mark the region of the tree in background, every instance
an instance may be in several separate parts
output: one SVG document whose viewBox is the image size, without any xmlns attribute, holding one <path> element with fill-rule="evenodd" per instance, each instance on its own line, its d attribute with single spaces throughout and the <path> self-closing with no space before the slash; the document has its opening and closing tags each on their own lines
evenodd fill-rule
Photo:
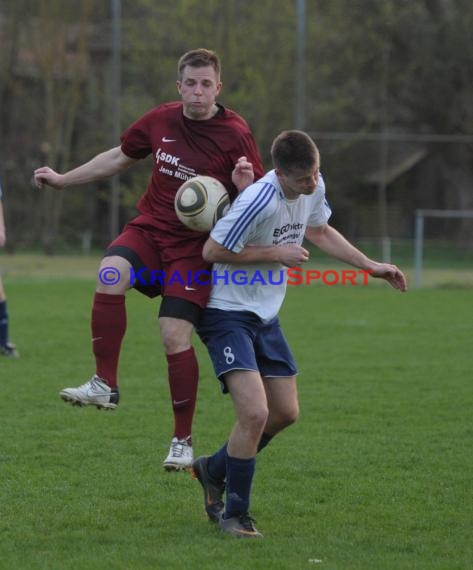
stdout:
<svg viewBox="0 0 473 570">
<path fill-rule="evenodd" d="M 29 246 L 39 243 L 49 252 L 67 242 L 77 247 L 84 228 L 93 232 L 95 245 L 102 248 L 108 240 L 108 188 L 106 183 L 75 191 L 38 193 L 29 186 L 32 168 L 46 162 L 60 171 L 82 162 L 111 145 L 111 117 L 109 83 L 111 65 L 110 2 L 95 3 L 91 0 L 59 1 L 5 0 L 0 7 L 0 36 L 2 47 L 0 62 L 0 149 L 12 243 Z M 328 131 L 379 132 L 384 128 L 401 133 L 473 133 L 473 61 L 473 4 L 467 0 L 365 0 L 361 2 L 307 0 L 306 28 L 306 130 L 315 134 Z M 121 129 L 159 102 L 175 99 L 175 60 L 185 51 L 200 45 L 218 50 L 224 63 L 222 103 L 240 112 L 251 124 L 267 165 L 269 144 L 277 131 L 294 127 L 296 92 L 296 0 L 205 0 L 137 0 L 122 3 L 122 60 Z M 340 216 L 340 229 L 353 238 L 361 228 L 349 228 L 355 207 L 362 215 L 362 198 L 366 177 L 378 164 L 379 144 L 350 139 L 335 141 L 319 138 L 324 170 L 329 180 L 330 198 Z M 434 145 L 428 145 L 427 151 L 436 153 L 431 167 L 434 189 L 423 182 L 405 198 L 411 210 L 426 204 L 452 208 L 471 207 L 472 145 Z M 121 222 L 132 216 L 136 199 L 145 190 L 148 168 L 144 165 L 121 177 Z"/>
</svg>

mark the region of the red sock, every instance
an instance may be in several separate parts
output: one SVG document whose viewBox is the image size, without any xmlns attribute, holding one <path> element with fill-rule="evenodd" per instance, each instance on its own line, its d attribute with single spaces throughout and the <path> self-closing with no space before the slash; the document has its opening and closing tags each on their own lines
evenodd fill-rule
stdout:
<svg viewBox="0 0 473 570">
<path fill-rule="evenodd" d="M 96 361 L 96 374 L 101 378 L 107 381 L 108 385 L 113 388 L 117 386 L 117 372 L 122 340 L 125 334 L 127 321 L 125 303 L 125 295 L 111 295 L 96 292 L 93 301 L 91 326 L 92 330 L 92 346 Z"/>
<path fill-rule="evenodd" d="M 174 435 L 179 439 L 183 439 L 191 436 L 192 430 L 192 423 L 196 403 L 199 371 L 194 349 L 192 347 L 185 351 L 167 356 L 168 366 L 168 374 L 170 390 L 174 415 L 175 425 Z"/>
</svg>

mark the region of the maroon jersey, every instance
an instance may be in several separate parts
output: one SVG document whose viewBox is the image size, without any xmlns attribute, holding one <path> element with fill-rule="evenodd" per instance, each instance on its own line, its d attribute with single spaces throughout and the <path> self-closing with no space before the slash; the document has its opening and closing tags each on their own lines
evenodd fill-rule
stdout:
<svg viewBox="0 0 473 570">
<path fill-rule="evenodd" d="M 226 187 L 233 199 L 238 192 L 231 180 L 231 174 L 239 157 L 244 156 L 252 163 L 256 180 L 264 174 L 262 163 L 252 134 L 246 122 L 236 113 L 219 105 L 219 110 L 215 116 L 206 120 L 191 120 L 184 116 L 182 102 L 171 102 L 154 108 L 131 125 L 122 135 L 122 152 L 131 158 L 142 159 L 152 153 L 153 163 L 152 175 L 147 190 L 137 204 L 139 212 L 153 219 L 153 227 L 160 231 L 160 241 L 165 245 L 171 246 L 189 239 L 195 240 L 198 234 L 184 226 L 177 218 L 174 208 L 175 194 L 184 181 L 197 175 L 208 175 L 216 178 Z"/>
</svg>

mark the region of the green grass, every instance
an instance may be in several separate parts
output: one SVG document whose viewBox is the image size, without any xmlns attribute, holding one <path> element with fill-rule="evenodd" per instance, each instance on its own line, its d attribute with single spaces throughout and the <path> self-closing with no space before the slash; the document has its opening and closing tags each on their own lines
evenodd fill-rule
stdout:
<svg viewBox="0 0 473 570">
<path fill-rule="evenodd" d="M 261 541 L 240 541 L 224 536 L 204 517 L 200 487 L 188 474 L 168 474 L 160 466 L 167 451 L 172 424 L 165 363 L 157 335 L 156 303 L 133 292 L 128 297 L 129 326 L 121 359 L 121 406 L 116 412 L 72 408 L 59 400 L 59 389 L 79 384 L 92 374 L 93 363 L 89 348 L 89 312 L 94 279 L 18 275 L 6 276 L 13 336 L 22 353 L 21 359 L 0 361 L 0 423 L 0 569 L 11 570 L 180 569 L 190 567 L 209 569 L 299 569 L 319 567 L 329 570 L 465 570 L 473 567 L 472 438 L 471 339 L 473 316 L 471 290 L 429 289 L 400 294 L 385 286 L 355 287 L 291 287 L 280 318 L 299 363 L 300 421 L 275 440 L 259 457 L 251 509 L 265 538 Z M 210 452 L 224 441 L 234 420 L 229 399 L 220 394 L 204 348 L 197 342 L 202 374 L 194 434 L 197 454 Z"/>
</svg>

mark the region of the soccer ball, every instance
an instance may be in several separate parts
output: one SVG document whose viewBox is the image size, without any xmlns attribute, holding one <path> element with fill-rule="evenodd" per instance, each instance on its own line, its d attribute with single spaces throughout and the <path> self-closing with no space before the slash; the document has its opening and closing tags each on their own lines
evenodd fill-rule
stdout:
<svg viewBox="0 0 473 570">
<path fill-rule="evenodd" d="M 201 232 L 209 232 L 218 220 L 226 214 L 230 205 L 230 200 L 229 195 L 225 187 L 215 178 L 208 176 L 199 175 L 190 179 L 183 183 L 176 193 L 175 200 L 175 209 L 178 219 L 190 229 Z"/>
</svg>

